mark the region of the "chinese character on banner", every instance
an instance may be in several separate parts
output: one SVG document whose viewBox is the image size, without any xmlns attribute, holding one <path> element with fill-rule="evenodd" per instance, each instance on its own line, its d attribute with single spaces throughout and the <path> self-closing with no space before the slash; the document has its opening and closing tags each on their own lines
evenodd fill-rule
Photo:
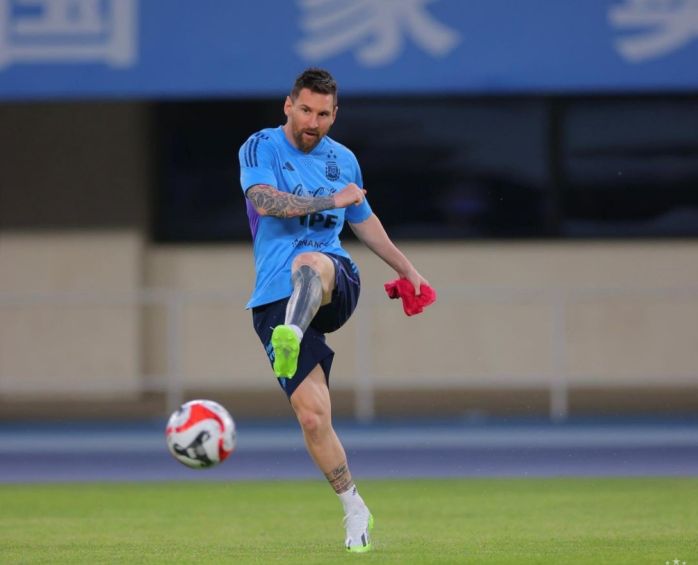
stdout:
<svg viewBox="0 0 698 565">
<path fill-rule="evenodd" d="M 426 5 L 437 0 L 297 0 L 302 10 L 301 28 L 308 35 L 298 43 L 298 52 L 304 58 L 311 61 L 327 59 L 351 49 L 361 64 L 371 67 L 383 66 L 392 62 L 400 56 L 405 36 L 409 37 L 419 47 L 433 57 L 441 57 L 453 50 L 460 40 L 459 34 L 433 18 L 426 9 Z"/>
<path fill-rule="evenodd" d="M 611 24 L 617 28 L 636 31 L 635 34 L 622 37 L 616 41 L 616 49 L 624 58 L 633 63 L 639 63 L 662 57 L 683 47 L 698 36 L 698 0 L 625 0 L 624 4 L 612 6 L 609 11 L 608 17 Z"/>
<path fill-rule="evenodd" d="M 134 64 L 136 47 L 135 0 L 0 0 L 0 68 L 16 63 L 60 63 L 101 62 L 117 67 L 128 67 Z"/>
</svg>

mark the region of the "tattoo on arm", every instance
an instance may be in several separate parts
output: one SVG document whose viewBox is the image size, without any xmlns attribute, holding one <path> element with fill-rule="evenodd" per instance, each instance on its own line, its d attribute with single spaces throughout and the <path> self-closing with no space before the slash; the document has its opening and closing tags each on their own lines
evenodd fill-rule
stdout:
<svg viewBox="0 0 698 565">
<path fill-rule="evenodd" d="M 269 185 L 259 184 L 253 186 L 247 190 L 247 198 L 251 201 L 255 208 L 260 214 L 286 218 L 302 216 L 329 209 L 335 208 L 334 198 L 330 196 L 320 197 L 300 196 L 280 191 Z"/>
<path fill-rule="evenodd" d="M 351 475 L 346 462 L 344 462 L 336 468 L 325 475 L 330 484 L 336 493 L 340 494 L 347 491 L 353 487 L 354 485 Z"/>
</svg>

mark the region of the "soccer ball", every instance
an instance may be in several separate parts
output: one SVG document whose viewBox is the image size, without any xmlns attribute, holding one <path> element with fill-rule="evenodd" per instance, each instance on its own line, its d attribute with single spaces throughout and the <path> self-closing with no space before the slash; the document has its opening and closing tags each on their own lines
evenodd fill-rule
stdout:
<svg viewBox="0 0 698 565">
<path fill-rule="evenodd" d="M 206 468 L 214 466 L 225 460 L 234 451 L 236 444 L 236 430 L 234 421 L 226 409 L 215 401 L 199 399 L 190 401 L 180 406 L 169 418 L 166 429 L 166 440 L 169 451 L 178 461 L 190 468 Z"/>
</svg>

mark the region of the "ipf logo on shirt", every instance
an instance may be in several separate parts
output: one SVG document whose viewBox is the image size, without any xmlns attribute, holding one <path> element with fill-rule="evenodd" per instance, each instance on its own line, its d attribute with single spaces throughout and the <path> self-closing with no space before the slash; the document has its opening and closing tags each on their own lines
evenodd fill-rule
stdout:
<svg viewBox="0 0 698 565">
<path fill-rule="evenodd" d="M 42 63 L 46 64 L 92 62 L 102 62 L 115 67 L 128 67 L 134 64 L 136 56 L 136 0 L 0 0 L 0 68 L 15 63 Z"/>
</svg>

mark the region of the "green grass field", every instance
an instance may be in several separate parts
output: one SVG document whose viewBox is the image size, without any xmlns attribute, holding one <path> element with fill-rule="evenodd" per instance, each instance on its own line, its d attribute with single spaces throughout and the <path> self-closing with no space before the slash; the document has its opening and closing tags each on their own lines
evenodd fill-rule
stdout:
<svg viewBox="0 0 698 565">
<path fill-rule="evenodd" d="M 698 479 L 486 479 L 361 481 L 360 487 L 376 518 L 373 554 L 353 555 L 344 554 L 340 502 L 323 482 L 263 482 L 49 485 L 0 485 L 0 563 L 256 563 L 321 564 L 351 562 L 417 564 L 421 563 L 602 564 L 664 564 L 675 559 L 698 565 Z"/>
</svg>

